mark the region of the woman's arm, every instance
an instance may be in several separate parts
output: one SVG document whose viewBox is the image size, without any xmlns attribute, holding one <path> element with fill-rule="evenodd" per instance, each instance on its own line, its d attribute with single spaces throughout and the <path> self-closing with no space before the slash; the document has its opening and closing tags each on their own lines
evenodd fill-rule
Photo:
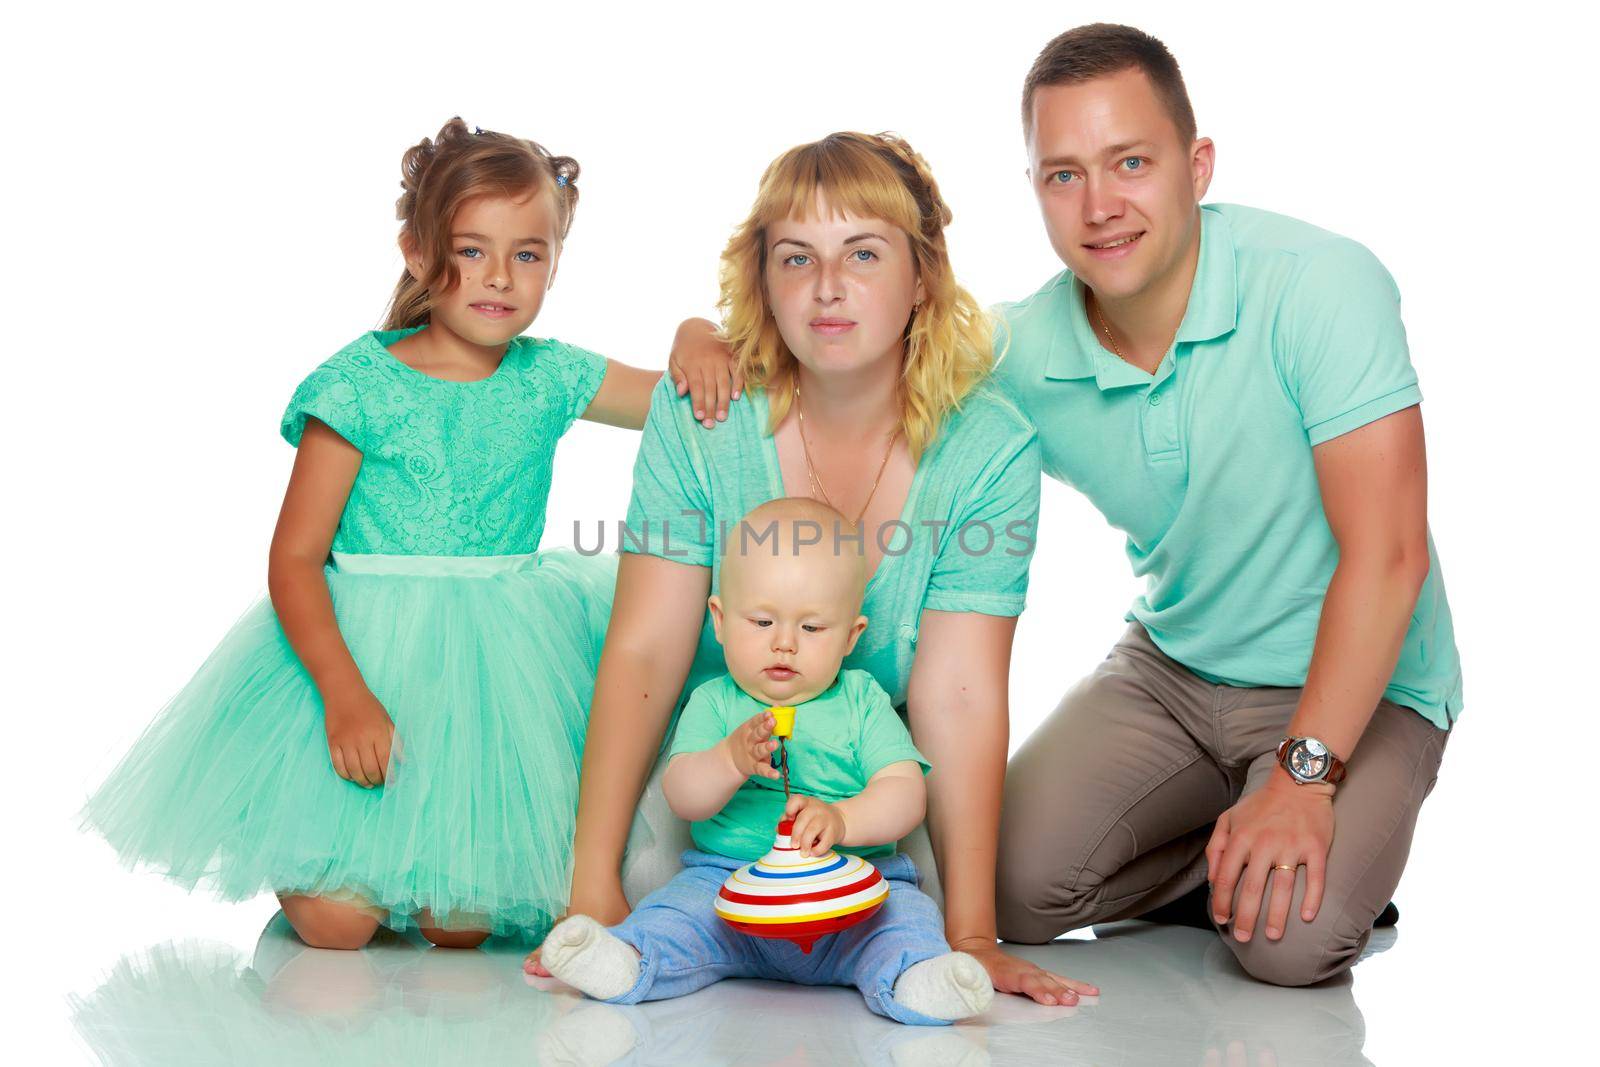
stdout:
<svg viewBox="0 0 1600 1067">
<path fill-rule="evenodd" d="M 369 788 L 382 782 L 388 769 L 393 724 L 365 683 L 338 628 L 323 571 L 337 527 L 363 459 L 361 451 L 319 420 L 307 417 L 269 552 L 268 583 L 270 599 L 288 640 L 322 697 L 333 770 L 341 777 Z"/>
<path fill-rule="evenodd" d="M 925 610 L 907 692 L 912 739 L 933 766 L 927 778 L 929 831 L 945 897 L 946 936 L 952 948 L 972 954 L 984 964 L 999 991 L 1025 994 L 1042 1003 L 1075 1003 L 1079 992 L 1097 994 L 1095 987 L 1047 972 L 1031 963 L 1001 952 L 996 944 L 995 879 L 1001 806 L 1009 735 L 1009 667 L 1016 619 L 978 613 Z"/>
<path fill-rule="evenodd" d="M 598 671 L 582 765 L 574 855 L 574 876 L 569 912 L 586 914 L 607 925 L 620 922 L 630 910 L 622 891 L 620 871 L 625 844 L 642 789 L 655 760 L 698 644 L 710 583 L 710 568 L 639 554 L 624 554 L 620 562 L 614 603 Z"/>
</svg>

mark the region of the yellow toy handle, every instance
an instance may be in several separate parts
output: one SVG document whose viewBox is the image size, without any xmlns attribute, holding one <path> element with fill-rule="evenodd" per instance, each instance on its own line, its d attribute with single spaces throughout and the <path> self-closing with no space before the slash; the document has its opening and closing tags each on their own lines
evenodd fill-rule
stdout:
<svg viewBox="0 0 1600 1067">
<path fill-rule="evenodd" d="M 773 737 L 788 738 L 793 737 L 794 722 L 796 710 L 793 706 L 774 706 L 769 708 L 775 719 L 775 726 L 773 732 Z"/>
</svg>

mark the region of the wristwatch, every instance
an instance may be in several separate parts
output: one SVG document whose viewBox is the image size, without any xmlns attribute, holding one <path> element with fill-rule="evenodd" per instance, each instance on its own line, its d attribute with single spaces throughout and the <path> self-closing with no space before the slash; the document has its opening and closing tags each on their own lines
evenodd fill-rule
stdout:
<svg viewBox="0 0 1600 1067">
<path fill-rule="evenodd" d="M 1345 764 L 1329 750 L 1323 742 L 1313 737 L 1285 737 L 1279 744 L 1276 751 L 1276 757 L 1279 763 L 1297 783 L 1306 784 L 1320 782 L 1336 785 L 1344 779 L 1346 772 Z"/>
</svg>

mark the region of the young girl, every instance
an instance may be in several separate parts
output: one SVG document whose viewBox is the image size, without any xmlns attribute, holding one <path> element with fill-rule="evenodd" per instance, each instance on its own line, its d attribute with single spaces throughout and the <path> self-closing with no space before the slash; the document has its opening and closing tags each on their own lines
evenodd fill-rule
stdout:
<svg viewBox="0 0 1600 1067">
<path fill-rule="evenodd" d="M 539 551 L 556 441 L 577 417 L 639 429 L 660 374 L 624 366 L 563 342 L 520 336 L 541 310 L 578 202 L 578 164 L 528 141 L 453 121 L 405 153 L 398 213 L 405 266 L 383 330 L 366 333 L 319 366 L 294 392 L 280 430 L 299 449 L 270 551 L 269 596 L 244 616 L 88 803 L 83 815 L 128 861 L 152 863 L 186 886 L 205 879 L 231 900 L 272 889 L 299 935 L 314 947 L 359 948 L 382 922 L 417 925 L 434 944 L 473 947 L 492 932 L 542 931 L 565 904 L 584 728 L 614 583 L 615 557 Z M 712 376 L 709 367 L 675 368 L 675 376 L 698 383 Z"/>
</svg>

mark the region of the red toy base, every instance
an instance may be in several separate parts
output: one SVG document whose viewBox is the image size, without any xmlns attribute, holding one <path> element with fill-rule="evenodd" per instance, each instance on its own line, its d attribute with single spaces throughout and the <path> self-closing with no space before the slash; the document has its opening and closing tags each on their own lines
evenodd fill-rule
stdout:
<svg viewBox="0 0 1600 1067">
<path fill-rule="evenodd" d="M 821 920 L 793 923 L 750 923 L 727 920 L 728 924 L 741 932 L 762 938 L 787 940 L 797 945 L 803 953 L 809 954 L 816 940 L 824 936 L 847 928 L 872 916 L 881 907 L 881 903 L 866 910 L 852 914 Z"/>
</svg>

